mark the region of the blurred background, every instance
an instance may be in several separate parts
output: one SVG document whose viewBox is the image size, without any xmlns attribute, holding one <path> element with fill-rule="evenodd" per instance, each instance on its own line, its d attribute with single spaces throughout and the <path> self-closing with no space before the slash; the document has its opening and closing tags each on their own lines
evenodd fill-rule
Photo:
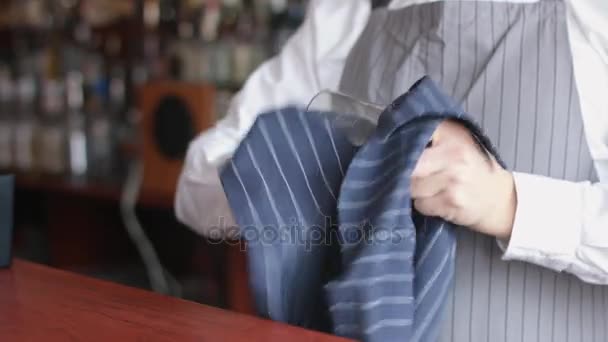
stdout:
<svg viewBox="0 0 608 342">
<path fill-rule="evenodd" d="M 225 113 L 228 102 L 254 68 L 277 52 L 302 21 L 306 4 L 304 0 L 0 0 L 0 173 L 14 173 L 17 179 L 14 254 L 19 257 L 115 282 L 154 290 L 207 304 L 237 309 L 245 305 L 239 288 L 246 287 L 242 253 L 227 244 L 201 238 L 176 221 L 173 211 L 175 185 L 188 142 L 199 132 L 212 124 Z"/>
</svg>

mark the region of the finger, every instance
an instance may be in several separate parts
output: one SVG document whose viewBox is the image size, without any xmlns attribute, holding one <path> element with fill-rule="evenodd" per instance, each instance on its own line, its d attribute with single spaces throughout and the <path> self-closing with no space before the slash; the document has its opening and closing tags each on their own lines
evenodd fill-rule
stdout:
<svg viewBox="0 0 608 342">
<path fill-rule="evenodd" d="M 435 146 L 425 149 L 418 160 L 414 169 L 412 173 L 411 177 L 418 177 L 420 178 L 428 176 L 432 174 L 440 171 L 449 165 L 449 150 L 445 147 L 448 145 L 433 145 Z"/>
<path fill-rule="evenodd" d="M 412 198 L 416 199 L 432 197 L 443 191 L 452 183 L 453 178 L 451 170 L 447 168 L 443 170 L 424 177 L 416 177 L 411 179 L 411 183 L 410 190 Z"/>
<path fill-rule="evenodd" d="M 433 135 L 433 139 L 439 143 L 443 143 L 444 141 L 461 140 L 468 140 L 472 139 L 472 135 L 469 129 L 464 125 L 460 122 L 454 120 L 448 119 L 439 124 L 435 131 Z"/>
<path fill-rule="evenodd" d="M 426 216 L 441 217 L 445 215 L 446 206 L 445 205 L 443 195 L 442 197 L 440 193 L 432 197 L 422 198 L 414 200 L 414 206 L 417 211 Z"/>
</svg>

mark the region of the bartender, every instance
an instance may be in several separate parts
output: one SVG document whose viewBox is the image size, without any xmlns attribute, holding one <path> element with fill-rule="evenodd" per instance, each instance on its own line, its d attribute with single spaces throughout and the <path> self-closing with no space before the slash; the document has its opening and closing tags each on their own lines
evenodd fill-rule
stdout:
<svg viewBox="0 0 608 342">
<path fill-rule="evenodd" d="M 479 123 L 510 169 L 506 171 L 494 162 L 488 163 L 464 128 L 452 123 L 442 123 L 434 135 L 433 146 L 425 150 L 412 175 L 412 195 L 416 209 L 425 215 L 438 216 L 469 229 L 459 229 L 455 279 L 441 334 L 440 341 L 608 341 L 608 237 L 608 3 L 604 0 L 536 0 L 436 1 L 414 0 L 373 1 L 365 0 L 311 0 L 304 24 L 287 43 L 281 53 L 257 69 L 232 101 L 226 117 L 192 141 L 178 187 L 176 206 L 177 217 L 202 235 L 223 236 L 234 223 L 217 174 L 261 112 L 289 105 L 306 106 L 314 95 L 328 88 L 371 103 L 388 104 L 421 77 L 428 74 Z"/>
</svg>

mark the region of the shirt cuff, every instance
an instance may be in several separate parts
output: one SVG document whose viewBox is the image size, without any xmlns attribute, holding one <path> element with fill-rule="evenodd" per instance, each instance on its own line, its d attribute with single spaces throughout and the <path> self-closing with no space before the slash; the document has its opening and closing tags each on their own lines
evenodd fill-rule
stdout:
<svg viewBox="0 0 608 342">
<path fill-rule="evenodd" d="M 581 240 L 582 195 L 581 187 L 576 183 L 534 175 L 514 172 L 513 174 L 517 196 L 517 205 L 512 234 L 508 242 L 498 240 L 498 244 L 503 251 L 503 260 L 518 260 L 532 263 L 558 271 L 564 270 L 571 264 L 575 257 L 575 252 Z"/>
</svg>

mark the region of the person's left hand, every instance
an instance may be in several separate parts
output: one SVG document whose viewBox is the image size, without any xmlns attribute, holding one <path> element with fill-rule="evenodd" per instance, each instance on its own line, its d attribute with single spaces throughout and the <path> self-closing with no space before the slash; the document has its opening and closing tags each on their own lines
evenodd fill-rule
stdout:
<svg viewBox="0 0 608 342">
<path fill-rule="evenodd" d="M 494 158 L 489 158 L 474 140 L 467 128 L 453 121 L 445 121 L 438 126 L 433 136 L 432 145 L 423 152 L 412 174 L 411 185 L 411 192 L 415 208 L 424 215 L 440 217 L 455 224 L 464 226 L 479 232 L 491 235 L 501 239 L 508 239 L 511 234 L 517 201 L 514 183 L 512 174 L 501 167 Z"/>
</svg>

